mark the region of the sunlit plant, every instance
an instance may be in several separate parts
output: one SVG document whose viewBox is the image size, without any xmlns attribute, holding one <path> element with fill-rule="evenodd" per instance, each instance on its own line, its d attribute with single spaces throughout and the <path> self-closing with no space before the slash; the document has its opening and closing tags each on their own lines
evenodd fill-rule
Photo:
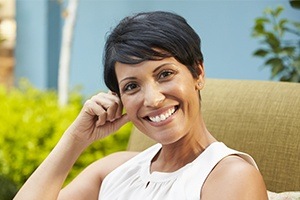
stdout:
<svg viewBox="0 0 300 200">
<path fill-rule="evenodd" d="M 300 23 L 284 18 L 280 16 L 284 9 L 281 5 L 274 9 L 269 8 L 265 9 L 262 16 L 255 19 L 255 24 L 252 32 L 252 36 L 259 39 L 261 46 L 252 54 L 265 60 L 263 67 L 271 67 L 271 79 L 277 79 L 281 81 L 300 82 Z"/>
</svg>

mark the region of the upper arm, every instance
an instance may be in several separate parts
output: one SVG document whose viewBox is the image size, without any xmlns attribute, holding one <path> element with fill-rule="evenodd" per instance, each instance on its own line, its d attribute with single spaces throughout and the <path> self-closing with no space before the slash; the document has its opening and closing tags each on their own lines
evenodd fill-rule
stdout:
<svg viewBox="0 0 300 200">
<path fill-rule="evenodd" d="M 262 177 L 259 171 L 254 167 L 242 159 L 236 156 L 230 156 L 223 159 L 215 168 L 208 177 L 206 181 L 203 186 L 201 194 L 201 199 L 206 200 L 213 200 L 217 199 L 230 200 L 251 200 L 255 199 L 260 200 L 267 200 L 267 194 L 265 185 Z"/>
<path fill-rule="evenodd" d="M 61 191 L 58 198 L 60 200 L 70 199 L 74 200 L 87 199 L 98 199 L 99 189 L 100 191 L 101 184 L 106 175 L 107 175 L 116 168 L 137 154 L 137 152 L 119 152 L 110 155 L 101 159 L 96 161 L 83 170 L 73 181 L 64 188 Z"/>
</svg>

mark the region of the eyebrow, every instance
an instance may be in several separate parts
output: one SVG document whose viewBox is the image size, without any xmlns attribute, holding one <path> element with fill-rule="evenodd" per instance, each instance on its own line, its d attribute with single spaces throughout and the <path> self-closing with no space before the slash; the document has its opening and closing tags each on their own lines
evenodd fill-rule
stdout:
<svg viewBox="0 0 300 200">
<path fill-rule="evenodd" d="M 127 77 L 123 79 L 119 82 L 119 84 L 123 82 L 123 81 L 130 80 L 136 80 L 138 78 L 132 77 Z"/>
<path fill-rule="evenodd" d="M 158 66 L 158 67 L 153 70 L 153 73 L 157 72 L 159 69 L 167 65 L 170 65 L 177 66 L 173 63 L 163 63 L 163 64 Z"/>
<path fill-rule="evenodd" d="M 163 67 L 167 65 L 170 65 L 177 66 L 173 63 L 164 63 L 160 65 L 153 70 L 153 73 L 157 72 L 159 70 Z M 134 77 L 127 77 L 125 78 L 121 80 L 120 80 L 119 84 L 124 81 L 127 80 L 135 80 L 138 78 Z"/>
</svg>

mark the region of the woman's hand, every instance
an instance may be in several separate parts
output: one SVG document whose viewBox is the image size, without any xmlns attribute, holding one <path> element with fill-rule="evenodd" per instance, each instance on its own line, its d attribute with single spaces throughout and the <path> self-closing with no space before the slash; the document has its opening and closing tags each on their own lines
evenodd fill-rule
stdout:
<svg viewBox="0 0 300 200">
<path fill-rule="evenodd" d="M 121 101 L 118 96 L 111 92 L 106 93 L 100 93 L 94 96 L 90 99 L 86 101 L 81 111 L 76 119 L 72 124 L 67 131 L 67 133 L 71 134 L 75 139 L 85 143 L 88 145 L 97 140 L 103 138 L 112 133 L 116 131 L 122 126 L 129 121 L 127 114 L 122 114 L 123 108 Z"/>
</svg>

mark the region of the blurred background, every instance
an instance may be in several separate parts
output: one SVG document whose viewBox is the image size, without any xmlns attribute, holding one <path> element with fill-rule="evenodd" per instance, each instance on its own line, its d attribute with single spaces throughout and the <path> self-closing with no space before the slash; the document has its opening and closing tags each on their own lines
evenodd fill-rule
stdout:
<svg viewBox="0 0 300 200">
<path fill-rule="evenodd" d="M 207 78 L 242 79 L 284 81 L 300 82 L 300 23 L 299 1 L 287 0 L 108 0 L 0 0 L 0 160 L 0 199 L 11 199 L 13 195 L 26 179 L 51 150 L 65 129 L 77 115 L 84 99 L 100 91 L 106 90 L 102 77 L 102 56 L 105 39 L 110 30 L 124 17 L 138 12 L 160 10 L 175 12 L 183 16 L 201 37 Z M 114 151 L 125 149 L 131 125 L 128 125 L 110 138 L 100 142 L 89 148 L 76 164 L 69 178 L 73 177 L 85 166 L 94 160 Z M 62 100 L 58 104 L 58 100 L 63 95 Z"/>
<path fill-rule="evenodd" d="M 116 25 L 119 20 L 128 15 L 142 11 L 162 10 L 175 12 L 185 17 L 190 24 L 199 34 L 202 40 L 202 47 L 205 59 L 206 74 L 208 78 L 248 79 L 265 80 L 270 79 L 270 69 L 260 67 L 264 64 L 260 58 L 256 58 L 251 54 L 258 48 L 259 42 L 251 36 L 256 18 L 262 16 L 264 11 L 267 7 L 274 9 L 281 4 L 285 8 L 281 16 L 296 21 L 300 19 L 300 10 L 292 7 L 290 1 L 286 0 L 206 0 L 179 0 L 175 1 L 169 0 L 160 1 L 150 0 L 143 1 L 135 0 L 79 0 L 76 13 L 76 19 L 74 24 L 70 64 L 69 83 L 71 88 L 80 85 L 84 94 L 91 95 L 101 90 L 106 90 L 102 78 L 102 55 L 105 38 L 110 29 Z M 6 40 L 1 44 L 1 81 L 10 85 L 17 83 L 19 79 L 25 77 L 34 85 L 41 89 L 52 88 L 57 88 L 58 76 L 58 70 L 63 28 L 64 22 L 68 16 L 67 6 L 69 2 L 61 0 L 0 0 L 1 35 Z M 2 72 L 3 68 L 6 72 Z"/>
</svg>

